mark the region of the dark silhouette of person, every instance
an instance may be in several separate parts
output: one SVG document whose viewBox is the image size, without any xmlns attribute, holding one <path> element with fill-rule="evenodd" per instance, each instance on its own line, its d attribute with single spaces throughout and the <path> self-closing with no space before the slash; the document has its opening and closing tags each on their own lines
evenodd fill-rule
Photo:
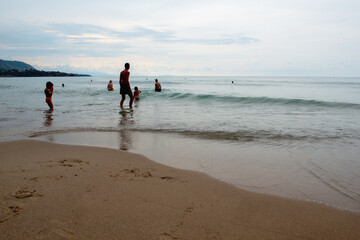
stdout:
<svg viewBox="0 0 360 240">
<path fill-rule="evenodd" d="M 130 73 L 128 70 L 130 69 L 130 65 L 129 63 L 125 63 L 125 69 L 120 73 L 120 77 L 119 81 L 120 85 L 120 93 L 122 96 L 122 98 L 120 102 L 120 107 L 123 107 L 123 104 L 125 100 L 126 95 L 129 95 L 130 99 L 129 103 L 129 107 L 132 108 L 133 100 L 134 99 L 130 85 L 129 79 Z"/>
</svg>

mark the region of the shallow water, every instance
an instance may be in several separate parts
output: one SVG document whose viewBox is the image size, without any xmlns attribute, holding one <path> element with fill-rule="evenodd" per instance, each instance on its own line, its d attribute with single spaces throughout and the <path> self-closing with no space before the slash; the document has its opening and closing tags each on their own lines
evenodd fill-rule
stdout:
<svg viewBox="0 0 360 240">
<path fill-rule="evenodd" d="M 86 78 L 0 78 L 0 140 L 4 141 L 28 137 L 62 143 L 82 144 L 109 147 L 143 154 L 151 159 L 171 166 L 204 172 L 214 177 L 248 190 L 311 201 L 321 202 L 336 207 L 360 212 L 360 124 L 358 120 L 360 116 L 360 78 L 309 78 L 241 77 L 157 77 L 163 86 L 163 92 L 154 93 L 154 77 L 130 77 L 132 87 L 138 86 L 141 91 L 141 101 L 135 102 L 133 110 L 119 108 L 118 78 Z M 43 92 L 45 83 L 50 80 L 56 84 L 53 99 L 55 110 L 48 111 Z M 114 81 L 115 92 L 106 92 L 106 85 L 110 79 Z"/>
</svg>

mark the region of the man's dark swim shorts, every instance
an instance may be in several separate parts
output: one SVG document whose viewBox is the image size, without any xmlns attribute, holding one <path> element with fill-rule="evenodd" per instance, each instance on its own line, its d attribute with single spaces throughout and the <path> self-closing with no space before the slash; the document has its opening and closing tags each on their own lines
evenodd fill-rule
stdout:
<svg viewBox="0 0 360 240">
<path fill-rule="evenodd" d="M 131 92 L 128 84 L 120 84 L 120 94 L 130 94 L 130 92 Z"/>
</svg>

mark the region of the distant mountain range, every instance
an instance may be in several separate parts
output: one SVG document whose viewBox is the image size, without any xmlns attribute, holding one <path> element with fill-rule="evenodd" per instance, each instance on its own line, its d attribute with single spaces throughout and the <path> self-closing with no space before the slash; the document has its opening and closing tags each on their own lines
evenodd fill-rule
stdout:
<svg viewBox="0 0 360 240">
<path fill-rule="evenodd" d="M 67 73 L 56 71 L 42 71 L 36 69 L 30 65 L 26 63 L 19 61 L 9 61 L 0 59 L 0 77 L 31 77 L 50 76 L 54 77 L 65 76 L 77 77 L 84 76 L 91 76 L 86 74 L 81 74 Z"/>
</svg>

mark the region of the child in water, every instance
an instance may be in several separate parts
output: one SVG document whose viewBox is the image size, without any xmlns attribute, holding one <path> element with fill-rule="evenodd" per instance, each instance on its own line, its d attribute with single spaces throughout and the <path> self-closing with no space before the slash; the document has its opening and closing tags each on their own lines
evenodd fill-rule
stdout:
<svg viewBox="0 0 360 240">
<path fill-rule="evenodd" d="M 51 82 L 47 82 L 46 85 L 46 87 L 44 91 L 45 92 L 46 100 L 45 100 L 48 105 L 50 109 L 53 109 L 52 99 L 53 89 L 53 83 Z"/>
<path fill-rule="evenodd" d="M 139 88 L 137 87 L 135 87 L 134 90 L 134 96 L 135 100 L 140 100 L 140 95 L 141 91 L 137 89 Z"/>
</svg>

